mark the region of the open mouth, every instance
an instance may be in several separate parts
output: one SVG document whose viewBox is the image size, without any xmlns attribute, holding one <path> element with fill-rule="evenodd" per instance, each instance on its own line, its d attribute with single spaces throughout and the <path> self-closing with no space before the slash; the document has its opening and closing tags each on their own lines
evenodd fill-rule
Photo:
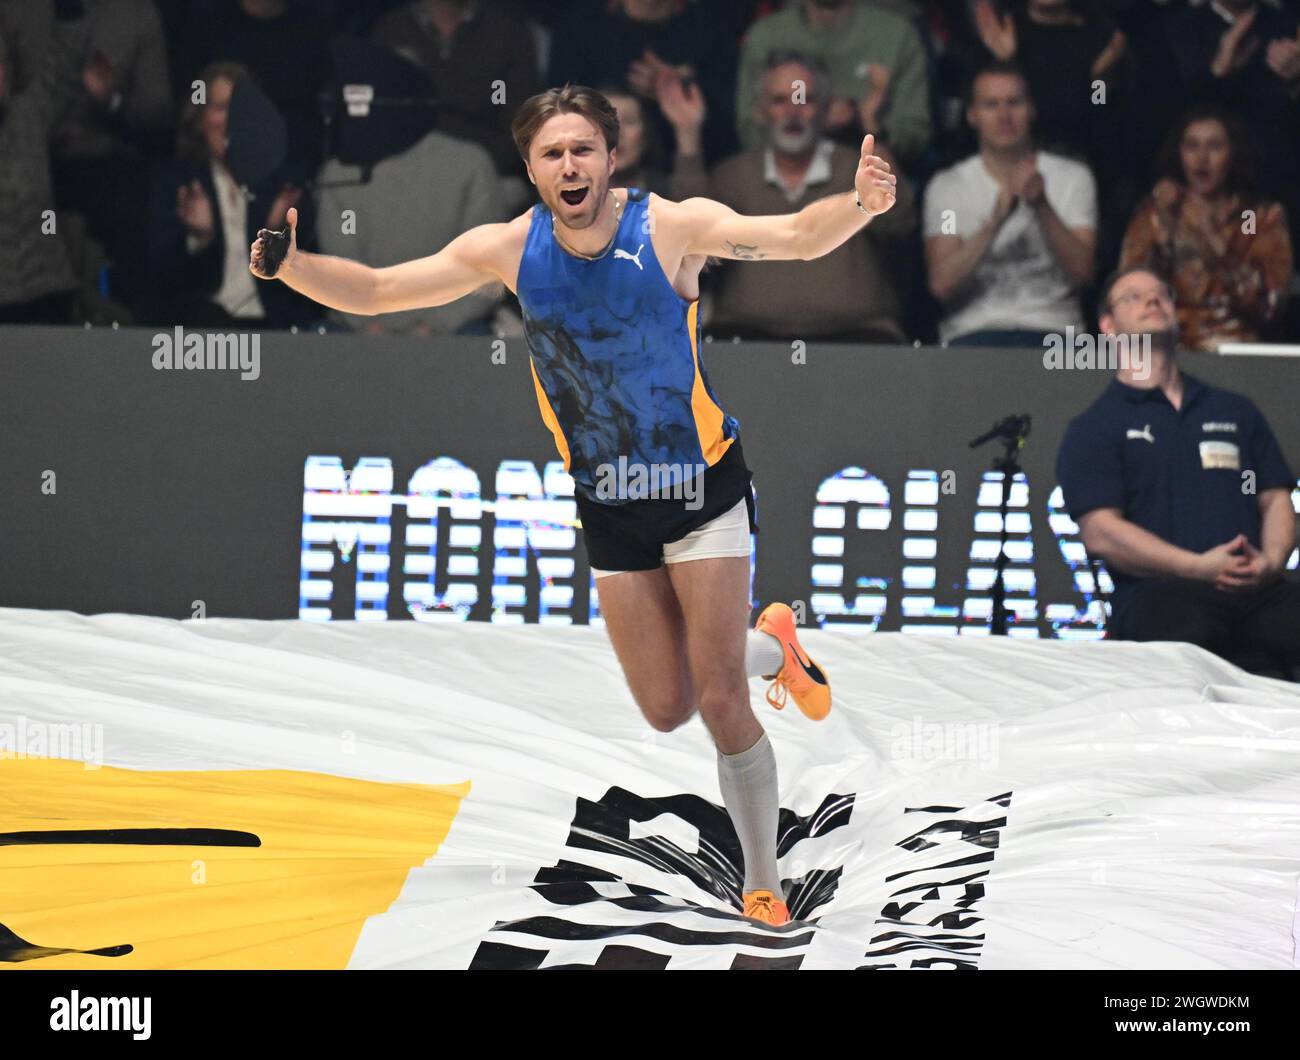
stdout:
<svg viewBox="0 0 1300 1060">
<path fill-rule="evenodd" d="M 576 189 L 562 190 L 560 194 L 561 199 L 567 204 L 575 207 L 579 205 L 584 201 L 588 194 L 589 189 L 585 187 Z"/>
</svg>

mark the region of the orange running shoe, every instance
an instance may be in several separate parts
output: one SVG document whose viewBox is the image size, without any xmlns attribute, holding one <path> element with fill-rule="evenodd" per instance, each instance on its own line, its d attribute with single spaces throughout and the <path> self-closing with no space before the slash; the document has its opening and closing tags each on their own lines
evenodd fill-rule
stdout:
<svg viewBox="0 0 1300 1060">
<path fill-rule="evenodd" d="M 744 916 L 777 927 L 781 926 L 789 922 L 791 918 L 786 903 L 778 899 L 771 890 L 757 890 L 743 894 Z"/>
<path fill-rule="evenodd" d="M 784 666 L 774 675 L 767 675 L 774 679 L 767 692 L 767 701 L 777 709 L 784 709 L 788 695 L 793 697 L 800 710 L 811 720 L 822 720 L 829 714 L 831 707 L 831 690 L 828 679 L 802 648 L 797 639 L 793 611 L 785 603 L 772 603 L 761 613 L 755 627 L 756 631 L 774 636 L 781 642 L 785 655 Z"/>
</svg>

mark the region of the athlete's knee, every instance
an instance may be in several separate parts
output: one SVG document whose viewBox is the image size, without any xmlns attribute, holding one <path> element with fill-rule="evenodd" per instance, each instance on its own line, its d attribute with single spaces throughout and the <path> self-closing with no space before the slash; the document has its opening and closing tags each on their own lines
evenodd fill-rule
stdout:
<svg viewBox="0 0 1300 1060">
<path fill-rule="evenodd" d="M 721 719 L 748 711 L 750 707 L 748 683 L 744 679 L 712 682 L 699 692 L 699 710 L 706 719 L 713 718 Z"/>
<path fill-rule="evenodd" d="M 644 693 L 637 697 L 638 704 L 644 716 L 654 729 L 661 732 L 670 732 L 686 723 L 695 714 L 696 706 L 693 690 L 688 686 L 679 685 L 675 687 L 665 687 L 649 694 Z"/>
<path fill-rule="evenodd" d="M 655 730 L 666 733 L 671 732 L 686 723 L 695 713 L 696 706 L 691 695 L 680 693 L 651 702 L 642 702 L 641 707 L 643 715 Z"/>
<path fill-rule="evenodd" d="M 647 711 L 643 711 L 648 722 L 657 732 L 669 733 L 686 723 L 694 713 L 693 709 L 678 708 L 674 711 L 658 713 L 651 713 Z"/>
</svg>

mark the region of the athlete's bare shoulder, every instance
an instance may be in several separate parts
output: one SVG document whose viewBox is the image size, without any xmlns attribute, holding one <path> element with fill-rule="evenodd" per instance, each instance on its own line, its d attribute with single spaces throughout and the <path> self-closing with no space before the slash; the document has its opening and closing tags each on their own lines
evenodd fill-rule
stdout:
<svg viewBox="0 0 1300 1060">
<path fill-rule="evenodd" d="M 654 236 L 663 259 L 674 260 L 682 254 L 691 236 L 703 219 L 700 204 L 708 206 L 715 205 L 712 200 L 695 198 L 678 201 L 671 200 L 652 192 L 647 197 L 650 232 Z"/>
<path fill-rule="evenodd" d="M 509 231 L 508 239 L 513 240 L 519 240 L 521 245 L 526 238 L 532 222 L 534 207 L 530 207 L 509 221 L 505 222 L 503 227 Z"/>
<path fill-rule="evenodd" d="M 532 212 L 531 208 L 509 221 L 482 225 L 470 230 L 460 238 L 469 244 L 467 249 L 477 260 L 479 266 L 493 273 L 513 292 L 530 226 Z"/>
<path fill-rule="evenodd" d="M 648 196 L 648 208 L 652 214 L 658 214 L 662 220 L 674 225 L 686 225 L 697 219 L 700 214 L 716 208 L 719 204 L 713 199 L 696 197 L 679 200 L 671 200 L 652 192 Z"/>
</svg>

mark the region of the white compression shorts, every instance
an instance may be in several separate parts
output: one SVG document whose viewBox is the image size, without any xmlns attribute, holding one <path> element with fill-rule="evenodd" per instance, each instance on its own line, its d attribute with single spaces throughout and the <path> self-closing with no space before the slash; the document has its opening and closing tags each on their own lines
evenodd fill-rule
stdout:
<svg viewBox="0 0 1300 1060">
<path fill-rule="evenodd" d="M 742 498 L 736 505 L 726 512 L 692 531 L 678 541 L 665 544 L 663 550 L 664 563 L 670 564 L 702 559 L 741 556 L 748 557 L 751 553 L 750 526 L 746 499 Z M 597 579 L 624 572 L 592 569 L 592 574 Z"/>
</svg>

